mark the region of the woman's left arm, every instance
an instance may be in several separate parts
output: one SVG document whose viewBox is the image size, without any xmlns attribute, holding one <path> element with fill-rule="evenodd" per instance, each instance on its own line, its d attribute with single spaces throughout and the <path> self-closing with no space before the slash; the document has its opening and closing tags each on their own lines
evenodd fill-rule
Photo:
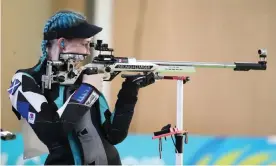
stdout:
<svg viewBox="0 0 276 166">
<path fill-rule="evenodd" d="M 109 110 L 105 111 L 104 116 L 106 120 L 104 121 L 103 126 L 106 136 L 107 140 L 112 144 L 114 145 L 122 142 L 127 136 L 130 124 L 131 124 L 132 118 L 134 114 L 135 105 L 136 105 L 138 98 L 138 92 L 140 88 L 145 87 L 155 82 L 154 78 L 152 74 L 149 75 L 136 77 L 134 78 L 128 78 L 122 83 L 122 87 L 119 92 L 117 96 L 118 97 L 115 105 L 115 109 L 112 114 Z"/>
</svg>

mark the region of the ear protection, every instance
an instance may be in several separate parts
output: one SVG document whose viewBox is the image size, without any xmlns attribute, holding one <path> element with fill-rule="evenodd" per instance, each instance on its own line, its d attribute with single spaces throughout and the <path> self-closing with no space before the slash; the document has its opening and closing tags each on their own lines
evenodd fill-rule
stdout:
<svg viewBox="0 0 276 166">
<path fill-rule="evenodd" d="M 61 40 L 60 44 L 61 48 L 65 48 L 65 45 L 64 40 Z"/>
</svg>

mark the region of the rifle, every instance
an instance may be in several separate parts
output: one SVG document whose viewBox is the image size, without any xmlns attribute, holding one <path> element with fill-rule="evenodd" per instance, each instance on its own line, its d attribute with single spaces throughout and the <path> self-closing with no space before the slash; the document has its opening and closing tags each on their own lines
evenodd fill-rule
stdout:
<svg viewBox="0 0 276 166">
<path fill-rule="evenodd" d="M 114 50 L 108 47 L 108 44 L 103 44 L 101 40 L 97 40 L 97 43 L 91 43 L 91 47 L 92 47 L 99 52 L 98 56 L 94 57 L 90 63 L 78 69 L 74 67 L 77 61 L 83 60 L 86 55 L 78 54 L 60 54 L 60 58 L 59 61 L 47 61 L 46 74 L 42 76 L 42 90 L 47 89 L 51 89 L 51 84 L 57 82 L 62 85 L 75 85 L 80 79 L 82 74 L 104 74 L 103 81 L 111 81 L 120 74 L 124 78 L 131 77 L 138 74 L 140 75 L 144 74 L 153 73 L 156 79 L 160 79 L 177 80 L 177 108 L 176 113 L 177 121 L 176 128 L 164 127 L 160 132 L 154 132 L 154 139 L 158 138 L 160 141 L 164 137 L 175 135 L 176 161 L 176 165 L 183 165 L 183 137 L 185 134 L 185 143 L 187 143 L 188 132 L 183 129 L 183 85 L 189 81 L 189 77 L 181 76 L 169 76 L 163 74 L 170 73 L 186 73 L 195 72 L 195 68 L 223 68 L 232 69 L 235 71 L 267 70 L 267 53 L 266 49 L 258 49 L 259 58 L 259 62 L 237 62 L 229 63 L 207 62 L 167 61 L 137 60 L 135 58 L 121 57 L 116 57 L 112 54 Z M 109 54 L 101 53 L 103 52 L 109 52 Z M 160 146 L 160 151 L 162 150 L 162 146 Z M 124 74 L 129 72 L 132 74 Z"/>
<path fill-rule="evenodd" d="M 62 85 L 71 85 L 75 84 L 78 78 L 83 74 L 103 74 L 104 76 L 103 81 L 111 81 L 120 74 L 122 78 L 126 78 L 138 74 L 147 74 L 151 72 L 155 74 L 155 79 L 179 79 L 179 77 L 174 76 L 162 75 L 165 73 L 188 73 L 195 72 L 195 68 L 229 68 L 235 71 L 263 70 L 266 70 L 267 66 L 267 60 L 266 62 L 267 52 L 265 49 L 259 49 L 258 52 L 259 56 L 259 60 L 257 63 L 251 62 L 237 62 L 229 63 L 207 62 L 198 62 L 176 61 L 164 61 L 142 60 L 136 60 L 135 58 L 123 57 L 115 57 L 113 54 L 114 48 L 109 48 L 107 44 L 102 43 L 102 40 L 97 40 L 97 43 L 91 43 L 91 47 L 100 52 L 97 56 L 92 59 L 92 62 L 78 69 L 75 66 L 76 62 L 84 59 L 86 55 L 70 53 L 60 54 L 60 57 L 58 61 L 47 60 L 46 74 L 42 76 L 42 90 L 47 89 L 51 89 L 51 83 L 58 83 Z M 128 72 L 132 74 L 124 74 Z M 188 80 L 188 78 L 182 80 Z"/>
</svg>

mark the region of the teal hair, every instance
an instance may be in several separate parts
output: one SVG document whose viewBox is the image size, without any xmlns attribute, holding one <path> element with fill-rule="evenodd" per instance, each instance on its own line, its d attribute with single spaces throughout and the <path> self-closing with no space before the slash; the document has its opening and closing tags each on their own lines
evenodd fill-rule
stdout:
<svg viewBox="0 0 276 166">
<path fill-rule="evenodd" d="M 86 19 L 84 16 L 79 13 L 71 11 L 65 10 L 61 11 L 60 11 L 53 15 L 46 23 L 44 27 L 44 31 L 43 32 L 45 33 L 57 28 L 69 28 L 73 26 Z M 50 42 L 46 40 L 42 40 L 41 46 L 42 52 L 42 56 L 40 57 L 38 65 L 36 66 L 34 70 L 37 71 L 39 71 L 42 65 L 47 58 L 48 54 L 46 50 L 47 50 L 47 43 Z"/>
</svg>

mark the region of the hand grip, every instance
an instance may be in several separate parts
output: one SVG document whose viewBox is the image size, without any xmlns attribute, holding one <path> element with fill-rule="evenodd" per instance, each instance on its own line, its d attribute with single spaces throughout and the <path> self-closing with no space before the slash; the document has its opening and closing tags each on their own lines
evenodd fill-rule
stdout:
<svg viewBox="0 0 276 166">
<path fill-rule="evenodd" d="M 83 74 L 90 75 L 94 74 L 98 74 L 98 72 L 97 68 L 86 68 L 83 72 Z"/>
<path fill-rule="evenodd" d="M 134 78 L 138 76 L 144 76 L 142 74 L 138 74 L 134 75 L 130 74 L 121 74 L 121 77 L 124 78 Z"/>
</svg>

